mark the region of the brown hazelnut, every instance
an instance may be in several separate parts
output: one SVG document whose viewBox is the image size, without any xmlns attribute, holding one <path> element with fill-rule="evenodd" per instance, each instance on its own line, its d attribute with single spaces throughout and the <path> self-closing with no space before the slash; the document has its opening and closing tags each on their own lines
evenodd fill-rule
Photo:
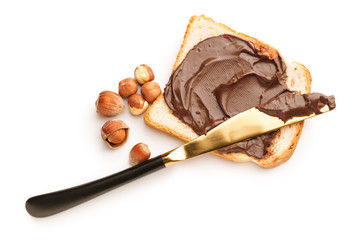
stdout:
<svg viewBox="0 0 361 240">
<path fill-rule="evenodd" d="M 123 145 L 127 141 L 129 133 L 129 128 L 123 121 L 119 120 L 110 120 L 105 123 L 102 127 L 101 132 L 102 139 L 106 142 L 109 147 L 113 149 L 118 148 Z"/>
<path fill-rule="evenodd" d="M 145 64 L 142 64 L 136 68 L 134 72 L 135 79 L 136 79 L 139 84 L 141 84 L 141 85 L 153 80 L 154 80 L 154 74 L 152 70 L 149 66 Z"/>
<path fill-rule="evenodd" d="M 154 82 L 147 82 L 149 83 L 145 83 L 141 88 L 141 94 L 143 95 L 144 99 L 150 103 L 154 102 L 159 95 L 161 95 L 161 89 L 158 83 Z"/>
<path fill-rule="evenodd" d="M 145 161 L 148 160 L 151 154 L 149 149 L 147 145 L 143 143 L 137 143 L 131 150 L 129 156 L 129 160 L 132 166 L 133 166 L 140 163 Z"/>
<path fill-rule="evenodd" d="M 125 98 L 130 96 L 136 93 L 138 89 L 138 86 L 136 82 L 133 78 L 128 78 L 121 80 L 119 83 L 119 94 L 120 96 Z"/>
<path fill-rule="evenodd" d="M 106 117 L 112 117 L 117 115 L 124 109 L 124 105 L 123 100 L 117 93 L 110 91 L 104 91 L 100 93 L 98 98 L 96 102 L 96 108 L 99 115 Z"/>
<path fill-rule="evenodd" d="M 149 104 L 148 103 L 142 96 L 143 95 L 137 94 L 133 94 L 133 95 L 129 97 L 128 101 L 129 111 L 134 115 L 139 115 L 143 113 L 148 107 Z"/>
</svg>

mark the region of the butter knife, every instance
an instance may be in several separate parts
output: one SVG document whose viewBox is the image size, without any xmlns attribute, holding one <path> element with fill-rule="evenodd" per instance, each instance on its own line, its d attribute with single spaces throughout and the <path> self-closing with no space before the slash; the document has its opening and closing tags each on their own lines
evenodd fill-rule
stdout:
<svg viewBox="0 0 361 240">
<path fill-rule="evenodd" d="M 307 119 L 316 115 L 330 111 L 333 108 L 325 104 L 319 111 L 303 116 L 294 117 L 286 121 L 284 121 L 279 118 L 265 113 L 256 108 L 252 108 L 236 115 L 211 130 L 206 134 L 199 137 L 181 146 L 137 165 L 111 175 L 88 183 L 62 190 L 32 197 L 27 200 L 25 206 L 27 211 L 31 216 L 38 217 L 46 217 L 61 212 L 91 199 L 116 188 L 140 177 L 196 156 L 222 148 L 252 137 L 278 129 L 287 125 Z"/>
</svg>

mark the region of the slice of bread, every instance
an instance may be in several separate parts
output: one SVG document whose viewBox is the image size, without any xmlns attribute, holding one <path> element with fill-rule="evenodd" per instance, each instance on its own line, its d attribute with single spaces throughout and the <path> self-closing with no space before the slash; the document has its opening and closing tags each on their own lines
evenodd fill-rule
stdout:
<svg viewBox="0 0 361 240">
<path fill-rule="evenodd" d="M 191 17 L 184 38 L 182 45 L 173 68 L 173 72 L 183 60 L 188 52 L 199 42 L 207 38 L 224 34 L 229 34 L 243 38 L 253 42 L 256 49 L 263 54 L 267 54 L 271 58 L 277 57 L 279 53 L 276 49 L 256 39 L 241 33 L 236 32 L 224 24 L 218 23 L 203 15 Z M 299 122 L 282 128 L 280 130 L 267 150 L 267 154 L 263 158 L 259 159 L 251 157 L 244 153 L 227 153 L 221 154 L 217 152 L 213 153 L 224 158 L 237 162 L 253 162 L 265 168 L 272 168 L 286 161 L 290 158 L 294 151 L 298 142 L 303 126 L 303 122 Z M 149 125 L 155 128 L 173 135 L 186 141 L 190 141 L 198 136 L 190 127 L 174 116 L 165 101 L 162 94 L 149 108 L 144 116 L 145 122 Z M 287 84 L 289 89 L 295 91 L 302 93 L 309 93 L 311 90 L 311 75 L 307 68 L 301 64 L 294 62 L 288 62 L 285 60 L 287 67 Z"/>
</svg>

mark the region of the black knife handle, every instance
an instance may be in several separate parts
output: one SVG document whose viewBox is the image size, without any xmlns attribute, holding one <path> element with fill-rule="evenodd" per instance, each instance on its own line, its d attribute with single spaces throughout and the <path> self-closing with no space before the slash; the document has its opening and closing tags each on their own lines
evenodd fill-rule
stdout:
<svg viewBox="0 0 361 240">
<path fill-rule="evenodd" d="M 103 178 L 84 184 L 63 190 L 32 197 L 27 200 L 25 206 L 29 214 L 35 217 L 46 217 L 68 209 L 91 199 L 116 188 L 140 177 L 165 167 L 162 157 L 161 155 L 144 162 L 119 172 Z"/>
</svg>

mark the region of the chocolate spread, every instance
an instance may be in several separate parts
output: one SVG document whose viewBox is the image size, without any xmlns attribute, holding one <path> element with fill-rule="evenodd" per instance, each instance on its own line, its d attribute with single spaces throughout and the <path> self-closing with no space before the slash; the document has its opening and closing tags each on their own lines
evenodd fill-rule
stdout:
<svg viewBox="0 0 361 240">
<path fill-rule="evenodd" d="M 263 104 L 276 97 L 287 95 L 291 93 L 287 88 L 285 81 L 286 77 L 286 65 L 283 59 L 279 55 L 273 58 L 263 55 L 256 50 L 252 42 L 230 35 L 221 35 L 216 37 L 212 37 L 200 42 L 190 50 L 182 62 L 172 74 L 164 90 L 164 95 L 166 103 L 176 116 L 188 125 L 200 136 L 238 113 L 259 105 Z M 257 158 L 262 158 L 267 152 L 267 148 L 275 137 L 275 132 L 269 133 L 230 146 L 217 151 L 222 153 L 233 152 L 244 152 Z"/>
<path fill-rule="evenodd" d="M 321 110 L 324 106 L 328 106 L 330 110 L 334 109 L 336 105 L 334 96 L 326 96 L 320 93 L 298 94 L 289 93 L 278 97 L 266 103 L 256 107 L 260 111 L 272 116 L 278 117 L 285 122 L 290 119 L 294 117 L 302 116 L 306 116 L 315 113 L 316 115 L 322 113 Z"/>
</svg>

